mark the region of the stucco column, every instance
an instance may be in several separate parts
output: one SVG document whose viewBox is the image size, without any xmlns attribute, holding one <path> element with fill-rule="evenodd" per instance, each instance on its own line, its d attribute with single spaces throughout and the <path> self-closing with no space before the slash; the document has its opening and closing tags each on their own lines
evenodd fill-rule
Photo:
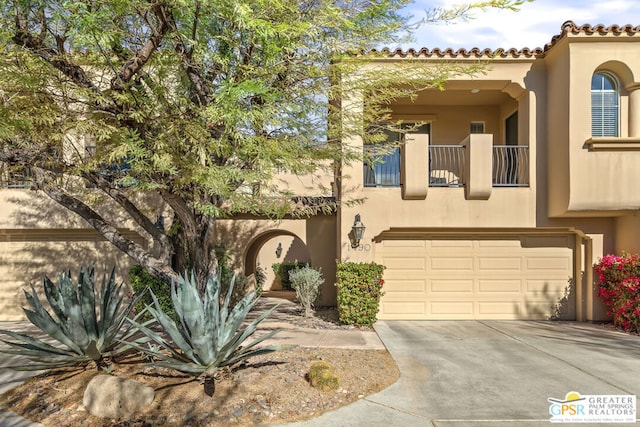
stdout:
<svg viewBox="0 0 640 427">
<path fill-rule="evenodd" d="M 493 134 L 472 134 L 467 137 L 463 143 L 466 147 L 465 172 L 465 198 L 471 200 L 488 200 L 491 194 L 493 182 L 492 176 L 493 172 L 492 156 L 493 144 Z"/>
<path fill-rule="evenodd" d="M 406 143 L 402 148 L 401 172 L 402 176 L 402 198 L 408 200 L 423 200 L 426 198 L 429 184 L 429 136 L 426 134 L 407 133 L 405 136 Z"/>
<path fill-rule="evenodd" d="M 635 83 L 626 87 L 626 88 L 629 93 L 629 118 L 628 122 L 629 128 L 629 137 L 640 137 L 640 83 Z"/>
</svg>

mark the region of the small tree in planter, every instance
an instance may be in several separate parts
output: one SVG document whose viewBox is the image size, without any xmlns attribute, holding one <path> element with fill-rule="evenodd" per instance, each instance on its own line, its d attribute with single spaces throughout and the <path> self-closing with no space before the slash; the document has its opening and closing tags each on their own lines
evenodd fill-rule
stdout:
<svg viewBox="0 0 640 427">
<path fill-rule="evenodd" d="M 342 323 L 355 325 L 370 326 L 377 320 L 380 300 L 383 294 L 382 288 L 384 283 L 382 277 L 385 266 L 373 263 L 348 263 L 338 263 L 337 280 L 338 294 L 337 299 L 339 318 Z"/>
<path fill-rule="evenodd" d="M 305 317 L 311 317 L 313 314 L 313 304 L 318 297 L 320 292 L 320 287 L 324 282 L 321 272 L 312 268 L 307 265 L 300 269 L 290 270 L 289 275 L 292 288 L 296 291 L 296 298 L 305 310 Z"/>
</svg>

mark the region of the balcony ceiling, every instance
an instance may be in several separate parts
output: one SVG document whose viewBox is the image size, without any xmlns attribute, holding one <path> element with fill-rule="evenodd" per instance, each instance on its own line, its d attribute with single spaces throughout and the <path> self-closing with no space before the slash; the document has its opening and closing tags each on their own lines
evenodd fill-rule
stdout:
<svg viewBox="0 0 640 427">
<path fill-rule="evenodd" d="M 442 91 L 436 90 L 426 90 L 420 92 L 414 103 L 420 105 L 499 105 L 513 100 L 510 96 L 503 92 L 494 90 L 481 90 L 476 93 L 472 93 L 471 90 L 446 90 Z"/>
<path fill-rule="evenodd" d="M 395 104 L 404 105 L 492 105 L 496 106 L 515 101 L 507 92 L 514 89 L 523 90 L 520 86 L 509 81 L 503 80 L 478 80 L 474 81 L 470 80 L 462 81 L 451 81 L 445 84 L 444 90 L 434 89 L 426 89 L 418 92 L 417 96 L 413 101 L 409 100 L 399 100 Z"/>
</svg>

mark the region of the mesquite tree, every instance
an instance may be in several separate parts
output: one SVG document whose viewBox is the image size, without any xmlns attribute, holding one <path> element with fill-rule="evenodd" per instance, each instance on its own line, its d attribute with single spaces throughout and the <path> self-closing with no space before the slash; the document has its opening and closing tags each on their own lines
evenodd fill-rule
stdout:
<svg viewBox="0 0 640 427">
<path fill-rule="evenodd" d="M 398 74 L 377 71 L 351 78 L 371 56 L 362 53 L 380 45 L 393 43 L 410 28 L 400 12 L 408 0 L 311 0 L 305 1 L 247 0 L 9 0 L 0 5 L 0 160 L 16 170 L 28 167 L 33 175 L 33 187 L 84 219 L 104 237 L 155 276 L 168 282 L 189 267 L 203 284 L 216 265 L 214 220 L 246 214 L 277 218 L 287 215 L 310 215 L 333 206 L 325 198 L 297 202 L 271 178 L 277 169 L 305 175 L 324 167 L 334 174 L 334 162 L 348 162 L 363 154 L 350 151 L 340 143 L 345 135 L 358 134 L 373 140 L 382 138 L 383 127 L 367 126 L 385 119 L 385 104 L 397 97 L 407 96 L 417 88 L 441 85 L 451 74 L 476 72 L 477 68 L 452 65 L 411 69 L 411 83 L 397 89 Z M 157 249 L 152 252 L 119 231 L 117 219 L 100 208 L 98 193 L 112 201 Z M 454 11 L 438 10 L 427 20 L 450 20 L 474 7 L 515 7 L 520 1 L 496 0 L 469 5 Z M 349 111 L 339 104 L 343 95 L 357 90 L 366 96 L 366 108 L 352 120 L 344 120 Z M 141 194 L 161 200 L 169 214 L 166 227 L 158 227 Z"/>
</svg>

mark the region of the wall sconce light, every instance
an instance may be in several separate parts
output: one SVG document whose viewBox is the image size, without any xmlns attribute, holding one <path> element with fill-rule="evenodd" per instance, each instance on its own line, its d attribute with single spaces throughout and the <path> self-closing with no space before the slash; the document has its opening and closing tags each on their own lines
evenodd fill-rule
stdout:
<svg viewBox="0 0 640 427">
<path fill-rule="evenodd" d="M 350 235 L 351 244 L 352 248 L 358 248 L 363 237 L 365 229 L 366 229 L 365 225 L 361 222 L 361 218 L 360 214 L 356 214 L 353 226 Z"/>
<path fill-rule="evenodd" d="M 279 242 L 275 251 L 276 257 L 279 259 L 282 254 L 283 248 L 281 242 Z"/>
</svg>

